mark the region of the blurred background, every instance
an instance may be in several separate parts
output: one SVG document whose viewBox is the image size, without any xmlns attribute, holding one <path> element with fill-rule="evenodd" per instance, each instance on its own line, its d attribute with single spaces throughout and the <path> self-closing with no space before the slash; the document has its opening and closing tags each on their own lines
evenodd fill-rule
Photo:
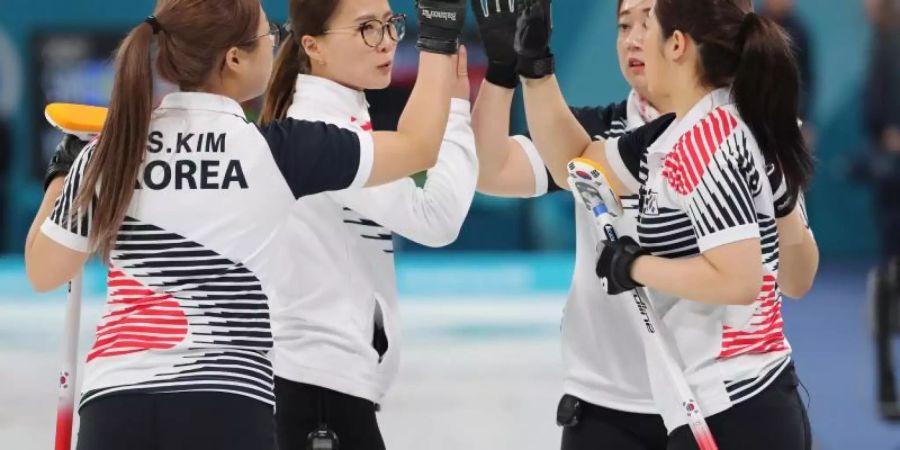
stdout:
<svg viewBox="0 0 900 450">
<path fill-rule="evenodd" d="M 814 290 L 806 299 L 786 304 L 786 331 L 806 387 L 817 449 L 900 449 L 900 424 L 887 420 L 893 411 L 878 400 L 890 395 L 893 327 L 897 326 L 897 269 L 889 263 L 900 247 L 900 123 L 900 26 L 885 13 L 896 0 L 756 0 L 756 9 L 780 21 L 794 38 L 805 79 L 804 127 L 817 155 L 817 177 L 806 202 L 824 260 Z M 459 240 L 447 249 L 429 250 L 397 238 L 397 256 L 405 339 L 402 373 L 379 415 L 389 449 L 558 449 L 559 430 L 554 424 L 556 404 L 562 390 L 558 329 L 573 264 L 574 233 L 572 196 L 563 193 L 532 200 L 510 200 L 477 196 Z M 106 105 L 112 80 L 110 57 L 124 33 L 152 11 L 154 0 L 0 0 L 0 252 L 0 449 L 47 449 L 53 440 L 57 362 L 61 354 L 64 292 L 34 295 L 25 278 L 21 252 L 27 230 L 42 197 L 41 183 L 46 162 L 61 135 L 44 124 L 43 107 L 50 100 Z M 615 0 L 558 0 L 555 5 L 554 47 L 561 84 L 570 105 L 594 105 L 622 101 L 628 92 L 615 58 Z M 369 94 L 376 128 L 392 128 L 415 78 L 414 25 L 398 52 L 393 87 Z M 93 323 L 99 317 L 105 283 L 103 268 L 95 263 L 87 270 L 81 349 L 89 345 Z M 470 20 L 470 71 L 475 95 L 486 65 Z M 286 0 L 264 0 L 270 19 L 281 22 L 286 16 Z M 413 0 L 393 0 L 394 9 L 414 17 Z M 525 127 L 520 104 L 515 114 L 514 132 Z M 245 105 L 251 114 L 259 103 Z"/>
</svg>

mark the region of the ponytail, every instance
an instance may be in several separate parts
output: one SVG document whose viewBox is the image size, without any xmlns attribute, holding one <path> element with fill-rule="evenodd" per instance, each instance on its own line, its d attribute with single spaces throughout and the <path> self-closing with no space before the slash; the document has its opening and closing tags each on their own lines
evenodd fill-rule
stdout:
<svg viewBox="0 0 900 450">
<path fill-rule="evenodd" d="M 800 84 L 799 70 L 789 39 L 783 30 L 773 22 L 752 12 L 752 3 L 747 0 L 656 0 L 655 11 L 665 39 L 671 36 L 677 29 L 689 35 L 697 42 L 701 61 L 700 76 L 702 85 L 717 88 L 730 86 L 738 111 L 751 130 L 767 163 L 775 166 L 785 178 L 788 192 L 794 198 L 809 186 L 814 168 L 813 158 L 802 137 L 798 123 Z"/>
<path fill-rule="evenodd" d="M 89 239 L 106 263 L 115 247 L 118 233 L 134 194 L 135 186 L 145 155 L 153 105 L 153 75 L 154 63 L 160 77 L 186 91 L 200 91 L 221 64 L 227 49 L 253 41 L 255 46 L 260 19 L 260 0 L 173 1 L 159 0 L 152 16 L 129 33 L 118 48 L 115 61 L 115 73 L 107 120 L 88 164 L 75 201 L 78 210 L 89 211 L 91 223 Z M 158 45 L 157 56 L 151 57 L 151 45 L 155 39 Z"/>
<path fill-rule="evenodd" d="M 104 261 L 108 261 L 110 253 L 115 245 L 117 235 L 134 192 L 135 182 L 144 158 L 152 108 L 152 70 L 150 56 L 151 41 L 154 35 L 151 23 L 143 23 L 131 31 L 119 47 L 116 58 L 116 68 L 108 116 L 75 200 L 77 208 L 84 210 L 93 209 L 89 240 L 94 243 Z M 102 188 L 103 194 L 94 196 L 98 188 Z"/>
<path fill-rule="evenodd" d="M 798 122 L 799 112 L 800 77 L 798 66 L 788 37 L 780 27 L 770 20 L 750 12 L 744 16 L 738 39 L 742 46 L 733 82 L 733 94 L 739 113 L 751 130 L 767 162 L 775 165 L 784 176 L 789 194 L 794 198 L 809 186 L 814 168 L 814 161 L 801 133 Z"/>
<path fill-rule="evenodd" d="M 285 118 L 292 101 L 295 91 L 297 74 L 311 74 L 311 62 L 301 43 L 304 36 L 320 36 L 326 32 L 328 22 L 336 12 L 341 0 L 289 0 L 289 35 L 282 45 L 277 56 L 259 120 L 261 125 L 265 125 L 273 121 Z"/>
<path fill-rule="evenodd" d="M 299 43 L 299 37 L 291 33 L 282 45 L 278 53 L 263 105 L 261 115 L 259 120 L 261 125 L 266 125 L 273 121 L 285 118 L 295 92 L 297 74 L 310 74 L 310 60 L 305 51 Z"/>
</svg>

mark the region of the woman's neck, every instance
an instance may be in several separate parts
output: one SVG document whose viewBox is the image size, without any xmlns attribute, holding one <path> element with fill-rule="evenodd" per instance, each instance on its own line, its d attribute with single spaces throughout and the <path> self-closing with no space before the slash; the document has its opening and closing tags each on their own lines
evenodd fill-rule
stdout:
<svg viewBox="0 0 900 450">
<path fill-rule="evenodd" d="M 239 103 L 242 102 L 240 93 L 236 85 L 225 80 L 209 80 L 202 86 L 195 90 L 195 92 L 201 92 L 219 95 L 230 98 Z"/>
<path fill-rule="evenodd" d="M 310 75 L 326 79 L 333 82 L 350 89 L 358 91 L 364 91 L 360 87 L 352 86 L 337 79 L 329 71 L 325 70 L 320 66 L 314 64 L 310 71 L 309 75 Z"/>
<path fill-rule="evenodd" d="M 691 87 L 684 89 L 677 89 L 671 94 L 669 105 L 678 118 L 682 118 L 704 97 L 710 93 L 713 89 L 699 85 L 695 83 L 691 83 Z"/>
<path fill-rule="evenodd" d="M 652 95 L 647 88 L 637 88 L 633 87 L 634 90 L 641 99 L 647 102 L 650 106 L 661 114 L 667 114 L 672 112 L 672 100 L 670 97 L 658 96 Z"/>
<path fill-rule="evenodd" d="M 671 103 L 671 98 L 667 97 L 660 97 L 658 98 L 649 94 L 648 92 L 643 92 L 637 89 L 637 94 L 644 100 L 653 108 L 661 114 L 666 114 L 672 112 Z"/>
</svg>

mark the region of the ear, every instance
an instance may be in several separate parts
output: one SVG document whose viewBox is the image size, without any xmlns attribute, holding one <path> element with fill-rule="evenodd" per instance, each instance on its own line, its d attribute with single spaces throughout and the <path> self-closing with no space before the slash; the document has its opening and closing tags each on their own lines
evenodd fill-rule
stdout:
<svg viewBox="0 0 900 450">
<path fill-rule="evenodd" d="M 236 72 L 240 71 L 242 65 L 241 52 L 239 48 L 235 47 L 231 47 L 225 52 L 224 56 L 223 67 L 231 71 Z"/>
<path fill-rule="evenodd" d="M 679 30 L 675 30 L 666 43 L 665 48 L 669 58 L 675 61 L 682 60 L 686 54 L 691 41 L 688 35 Z"/>
<path fill-rule="evenodd" d="M 305 52 L 308 56 L 311 63 L 324 64 L 325 58 L 323 47 L 319 45 L 319 41 L 315 37 L 308 35 L 304 35 L 301 39 L 301 45 Z"/>
</svg>

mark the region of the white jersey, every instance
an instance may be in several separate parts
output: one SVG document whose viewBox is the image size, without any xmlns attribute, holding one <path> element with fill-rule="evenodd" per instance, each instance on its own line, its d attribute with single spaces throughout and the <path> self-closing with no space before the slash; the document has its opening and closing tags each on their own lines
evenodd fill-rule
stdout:
<svg viewBox="0 0 900 450">
<path fill-rule="evenodd" d="M 758 297 L 750 306 L 717 306 L 676 298 L 652 290 L 653 300 L 685 366 L 685 374 L 704 413 L 713 415 L 755 395 L 769 385 L 790 362 L 790 347 L 783 333 L 782 297 L 776 281 L 778 266 L 778 236 L 775 218 L 773 186 L 767 175 L 767 164 L 750 130 L 741 119 L 728 89 L 718 89 L 704 98 L 685 116 L 671 125 L 643 156 L 641 172 L 617 170 L 618 177 L 640 181 L 640 210 L 637 229 L 641 245 L 655 255 L 672 258 L 691 257 L 719 246 L 747 239 L 761 239 L 763 277 Z M 648 355 L 653 394 L 669 431 L 685 424 L 685 415 L 656 359 Z M 614 143 L 608 147 L 608 155 L 616 152 Z"/>
<path fill-rule="evenodd" d="M 598 240 L 593 217 L 579 205 L 575 205 L 576 249 L 574 272 L 562 323 L 562 352 L 564 368 L 564 391 L 590 403 L 619 411 L 648 414 L 658 413 L 653 401 L 641 337 L 642 328 L 633 318 L 634 303 L 629 295 L 611 296 L 607 294 L 595 272 L 598 255 Z M 629 130 L 645 124 L 641 112 L 642 104 L 633 91 L 627 101 L 598 108 L 574 108 L 573 113 L 593 139 L 603 139 L 620 136 Z M 516 136 L 517 140 L 532 162 L 537 188 L 536 196 L 560 189 L 549 176 L 534 146 L 526 136 Z M 623 198 L 625 213 L 616 224 L 620 234 L 636 236 L 637 195 Z"/>
<path fill-rule="evenodd" d="M 425 245 L 442 246 L 454 241 L 466 216 L 474 194 L 478 171 L 468 101 L 453 99 L 450 118 L 436 167 L 428 171 L 426 184 L 421 189 L 409 178 L 373 188 L 316 195 L 301 200 L 292 212 L 292 236 L 281 243 L 293 253 L 305 255 L 308 263 L 294 268 L 294 296 L 273 299 L 275 345 L 273 356 L 276 375 L 292 381 L 311 384 L 377 402 L 382 399 L 395 377 L 399 365 L 400 333 L 392 238 L 394 232 Z M 300 75 L 289 117 L 302 120 L 323 122 L 358 133 L 366 133 L 372 130 L 367 102 L 363 93 L 319 77 Z"/>
<path fill-rule="evenodd" d="M 176 93 L 166 96 L 152 116 L 146 156 L 110 261 L 106 310 L 96 329 L 96 339 L 87 356 L 81 404 L 109 394 L 210 391 L 240 394 L 274 405 L 272 370 L 267 354 L 272 345 L 268 300 L 293 291 L 292 267 L 305 262 L 306 255 L 288 252 L 280 245 L 290 210 L 300 196 L 333 189 L 364 185 L 369 178 L 373 154 L 372 141 L 367 134 L 290 120 L 278 122 L 261 129 L 247 121 L 239 104 L 229 98 L 205 93 Z M 92 143 L 79 155 L 49 218 L 41 226 L 42 233 L 65 246 L 86 253 L 94 247 L 88 237 L 96 203 L 86 210 L 75 210 L 73 203 L 95 148 Z"/>
</svg>

